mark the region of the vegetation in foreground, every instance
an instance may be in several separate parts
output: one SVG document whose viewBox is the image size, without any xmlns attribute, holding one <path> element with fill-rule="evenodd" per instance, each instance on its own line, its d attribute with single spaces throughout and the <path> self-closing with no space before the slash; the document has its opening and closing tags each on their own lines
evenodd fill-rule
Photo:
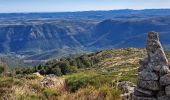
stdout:
<svg viewBox="0 0 170 100">
<path fill-rule="evenodd" d="M 137 49 L 131 48 L 129 49 L 109 50 L 98 52 L 94 54 L 84 55 L 76 58 L 56 60 L 51 61 L 45 64 L 37 66 L 34 68 L 16 69 L 16 73 L 4 74 L 6 68 L 1 67 L 0 87 L 0 99 L 17 100 L 117 100 L 121 99 L 120 97 L 121 91 L 117 87 L 117 83 L 120 81 L 129 81 L 135 83 L 136 81 L 139 57 L 140 58 L 146 54 L 144 49 Z M 51 78 L 54 82 L 54 84 L 50 86 L 44 87 L 41 83 L 43 79 L 49 77 L 48 74 L 55 74 L 56 76 Z M 31 73 L 33 73 L 37 71 L 43 75 L 39 76 Z M 168 58 L 170 59 L 170 54 L 168 51 L 167 54 Z M 42 74 L 41 72 L 42 68 L 44 70 Z"/>
</svg>

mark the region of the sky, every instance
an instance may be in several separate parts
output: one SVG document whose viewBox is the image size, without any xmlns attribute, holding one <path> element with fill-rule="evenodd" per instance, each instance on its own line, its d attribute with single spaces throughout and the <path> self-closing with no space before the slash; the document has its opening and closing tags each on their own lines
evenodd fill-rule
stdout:
<svg viewBox="0 0 170 100">
<path fill-rule="evenodd" d="M 81 11 L 98 10 L 105 10 L 124 9 L 140 9 L 165 8 L 170 8 L 170 0 L 0 0 L 0 13 L 19 12 L 56 12 L 75 11 Z"/>
</svg>

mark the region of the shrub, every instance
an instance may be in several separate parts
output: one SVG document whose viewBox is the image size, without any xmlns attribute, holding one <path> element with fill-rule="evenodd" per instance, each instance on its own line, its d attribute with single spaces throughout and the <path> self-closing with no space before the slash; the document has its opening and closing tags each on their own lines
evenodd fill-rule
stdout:
<svg viewBox="0 0 170 100">
<path fill-rule="evenodd" d="M 99 92 L 101 92 L 99 94 L 100 98 L 105 98 L 105 100 L 119 100 L 120 98 L 121 91 L 115 88 L 115 89 L 111 86 L 106 84 L 104 85 L 103 86 L 99 88 Z"/>
<path fill-rule="evenodd" d="M 0 65 L 0 74 L 5 73 L 7 71 L 7 67 L 4 65 L 5 66 Z"/>
<path fill-rule="evenodd" d="M 42 88 L 39 83 L 32 83 L 31 85 L 30 83 L 30 88 L 34 90 L 33 91 L 38 93 L 42 91 Z"/>
<path fill-rule="evenodd" d="M 45 98 L 51 100 L 53 97 L 53 99 L 57 99 L 58 96 L 60 96 L 60 94 L 57 90 L 48 88 L 48 89 L 43 90 L 43 94 Z"/>
<path fill-rule="evenodd" d="M 28 79 L 33 79 L 31 80 L 39 78 L 38 76 L 34 75 L 26 75 L 25 78 Z"/>
<path fill-rule="evenodd" d="M 62 74 L 61 69 L 58 67 L 56 67 L 52 69 L 52 73 L 56 75 L 57 76 L 61 76 Z"/>
</svg>

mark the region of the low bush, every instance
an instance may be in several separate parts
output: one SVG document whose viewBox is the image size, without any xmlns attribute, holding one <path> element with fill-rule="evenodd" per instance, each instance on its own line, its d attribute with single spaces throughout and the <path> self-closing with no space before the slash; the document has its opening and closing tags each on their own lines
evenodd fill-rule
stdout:
<svg viewBox="0 0 170 100">
<path fill-rule="evenodd" d="M 41 87 L 39 83 L 32 83 L 31 82 L 30 87 L 34 92 L 39 93 L 41 92 L 43 88 Z"/>
<path fill-rule="evenodd" d="M 57 100 L 58 96 L 62 95 L 58 92 L 58 91 L 54 89 L 49 88 L 44 90 L 43 89 L 43 94 L 46 99 L 51 100 Z"/>
<path fill-rule="evenodd" d="M 35 79 L 40 78 L 38 76 L 34 75 L 33 75 L 29 74 L 31 75 L 26 75 L 25 78 L 28 79 L 32 80 Z"/>
</svg>

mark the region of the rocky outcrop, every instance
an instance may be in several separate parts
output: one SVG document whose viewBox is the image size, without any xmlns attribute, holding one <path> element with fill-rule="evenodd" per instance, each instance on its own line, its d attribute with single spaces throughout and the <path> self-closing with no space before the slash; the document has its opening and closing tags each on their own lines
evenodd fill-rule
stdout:
<svg viewBox="0 0 170 100">
<path fill-rule="evenodd" d="M 136 100 L 168 100 L 168 99 L 170 95 L 170 72 L 168 64 L 168 61 L 165 54 L 160 42 L 159 39 L 158 33 L 154 32 L 149 32 L 148 34 L 146 47 L 147 53 L 147 57 L 144 58 L 140 60 L 140 63 L 141 67 L 139 68 L 139 72 L 138 76 L 137 85 L 134 91 L 133 99 Z"/>
<path fill-rule="evenodd" d="M 133 83 L 127 81 L 123 81 L 119 83 L 118 82 L 118 87 L 121 91 L 122 92 L 121 96 L 122 100 L 131 100 L 132 98 L 132 94 L 134 90 L 134 88 Z"/>
<path fill-rule="evenodd" d="M 54 81 L 53 80 L 48 78 L 45 78 L 40 82 L 42 87 L 50 87 L 54 86 Z"/>
</svg>

